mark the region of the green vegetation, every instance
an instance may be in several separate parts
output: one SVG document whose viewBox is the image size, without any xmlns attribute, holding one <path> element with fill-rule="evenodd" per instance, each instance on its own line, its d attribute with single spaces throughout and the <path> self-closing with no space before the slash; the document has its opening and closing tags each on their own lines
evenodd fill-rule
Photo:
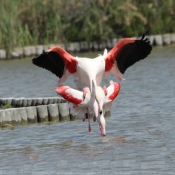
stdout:
<svg viewBox="0 0 175 175">
<path fill-rule="evenodd" d="M 128 37 L 142 35 L 142 33 L 151 34 L 158 34 L 171 32 L 175 32 L 175 0 L 105 0 L 29 0 L 31 1 L 23 0 L 0 0 L 0 9 L 1 13 L 0 18 L 0 48 L 6 49 L 8 55 L 16 47 L 39 44 L 58 43 L 71 41 L 89 41 L 96 40 L 98 41 L 108 39 L 115 37 Z"/>
<path fill-rule="evenodd" d="M 2 109 L 6 109 L 11 108 L 13 107 L 9 104 L 7 104 L 3 106 Z"/>
</svg>

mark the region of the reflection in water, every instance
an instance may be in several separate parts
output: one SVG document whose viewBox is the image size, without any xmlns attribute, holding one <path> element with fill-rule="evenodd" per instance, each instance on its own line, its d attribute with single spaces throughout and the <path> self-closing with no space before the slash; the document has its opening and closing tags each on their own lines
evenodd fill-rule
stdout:
<svg viewBox="0 0 175 175">
<path fill-rule="evenodd" d="M 124 76 L 125 80 L 121 85 L 121 92 L 115 100 L 111 111 L 112 117 L 106 119 L 107 127 L 106 125 L 107 137 L 101 137 L 99 131 L 97 122 L 91 122 L 92 126 L 92 133 L 87 133 L 87 121 L 84 122 L 80 121 L 56 123 L 49 125 L 39 125 L 19 126 L 12 130 L 1 130 L 0 145 L 0 170 L 8 172 L 13 170 L 18 175 L 20 171 L 24 171 L 32 173 L 53 172 L 49 174 L 62 174 L 66 173 L 79 174 L 98 174 L 94 172 L 106 174 L 119 174 L 123 173 L 138 174 L 151 174 L 163 172 L 163 174 L 174 172 L 174 168 L 175 144 L 174 140 L 175 130 L 174 110 L 175 102 L 174 96 L 175 64 L 174 47 L 167 47 L 163 48 L 155 48 L 150 57 L 136 64 L 127 70 Z M 22 59 L 24 60 L 0 61 L 0 97 L 38 97 L 55 96 L 54 87 L 56 86 L 58 78 L 54 75 L 47 71 L 32 65 L 30 59 Z M 103 80 L 102 86 L 108 84 L 110 79 L 117 81 L 112 75 Z M 74 86 L 73 81 L 69 79 L 65 84 Z"/>
</svg>

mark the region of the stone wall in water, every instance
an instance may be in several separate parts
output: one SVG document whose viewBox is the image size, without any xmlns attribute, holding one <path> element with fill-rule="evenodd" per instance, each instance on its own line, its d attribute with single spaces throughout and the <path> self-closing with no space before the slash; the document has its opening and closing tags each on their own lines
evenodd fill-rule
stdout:
<svg viewBox="0 0 175 175">
<path fill-rule="evenodd" d="M 36 98 L 25 98 L 21 97 L 23 98 L 0 98 L 0 127 L 12 127 L 12 128 L 17 125 L 26 125 L 34 123 L 48 123 L 67 121 L 72 121 L 80 119 L 78 116 L 74 115 L 74 116 L 70 114 L 70 112 L 67 101 L 61 98 L 57 97 Z M 105 112 L 105 117 L 110 117 L 110 111 Z M 3 108 L 7 107 L 7 106 L 11 108 L 3 109 Z"/>
<path fill-rule="evenodd" d="M 58 44 L 41 45 L 33 46 L 27 46 L 20 48 L 15 48 L 11 54 L 11 59 L 18 58 L 31 57 L 36 56 L 42 53 L 44 51 L 42 50 L 47 50 L 53 46 L 57 46 L 56 45 L 60 46 L 67 51 L 71 53 L 87 52 L 92 51 L 99 51 L 104 50 L 104 48 L 110 49 L 122 38 L 113 38 L 113 39 L 105 41 L 101 41 L 97 42 L 96 41 L 90 42 L 77 42 L 62 44 L 64 43 Z M 166 33 L 168 34 L 158 35 L 151 35 L 147 36 L 150 41 L 151 45 L 155 46 L 159 46 L 168 45 L 175 43 L 175 34 L 173 33 Z M 2 60 L 6 59 L 6 52 L 4 49 L 0 49 L 0 60 Z M 132 38 L 136 38 L 138 39 L 142 37 L 130 37 Z"/>
</svg>

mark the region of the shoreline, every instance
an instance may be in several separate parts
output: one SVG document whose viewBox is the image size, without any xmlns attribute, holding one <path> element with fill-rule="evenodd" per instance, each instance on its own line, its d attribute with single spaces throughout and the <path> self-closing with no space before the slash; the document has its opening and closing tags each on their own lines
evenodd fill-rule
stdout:
<svg viewBox="0 0 175 175">
<path fill-rule="evenodd" d="M 40 45 L 30 46 L 26 46 L 19 48 L 19 47 L 14 49 L 11 53 L 10 56 L 10 58 L 7 58 L 6 50 L 4 49 L 0 49 L 0 60 L 9 60 L 17 58 L 22 58 L 38 56 L 39 55 L 45 50 L 45 51 L 54 46 L 59 46 L 66 50 L 67 52 L 72 53 L 77 53 L 90 52 L 101 51 L 105 49 L 105 48 L 110 49 L 112 49 L 121 38 L 115 38 L 108 40 L 104 41 L 100 41 L 84 42 L 86 41 L 78 42 L 63 43 L 55 44 Z M 167 46 L 175 43 L 175 33 L 167 33 L 165 34 L 150 35 L 146 36 L 148 35 L 145 36 L 149 39 L 151 45 L 154 46 Z M 132 38 L 139 39 L 142 37 L 129 37 Z"/>
</svg>

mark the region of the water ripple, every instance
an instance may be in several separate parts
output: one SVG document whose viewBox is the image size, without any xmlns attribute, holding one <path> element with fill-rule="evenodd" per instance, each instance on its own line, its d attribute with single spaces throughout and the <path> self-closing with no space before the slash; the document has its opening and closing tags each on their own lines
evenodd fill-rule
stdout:
<svg viewBox="0 0 175 175">
<path fill-rule="evenodd" d="M 0 145 L 0 170 L 8 173 L 12 171 L 19 175 L 21 171 L 25 171 L 29 174 L 33 174 L 50 171 L 50 174 L 62 174 L 66 173 L 79 174 L 95 174 L 100 173 L 107 174 L 111 173 L 145 174 L 171 174 L 174 172 L 175 156 L 175 143 L 174 139 L 175 131 L 175 103 L 174 92 L 175 76 L 174 72 L 175 68 L 174 48 L 155 48 L 150 57 L 134 65 L 128 69 L 124 75 L 126 79 L 121 85 L 121 92 L 113 103 L 111 112 L 112 116 L 106 119 L 107 137 L 101 137 L 97 123 L 91 122 L 92 126 L 92 132 L 88 134 L 88 123 L 80 121 L 57 123 L 50 125 L 37 125 L 21 126 L 17 127 L 13 130 L 1 130 Z M 54 88 L 58 79 L 51 73 L 32 65 L 30 58 L 21 60 L 5 61 L 0 61 L 0 97 L 34 97 L 55 96 Z M 111 75 L 103 80 L 102 85 L 107 85 L 110 79 L 117 80 Z M 73 81 L 70 79 L 65 83 L 74 86 Z"/>
</svg>

